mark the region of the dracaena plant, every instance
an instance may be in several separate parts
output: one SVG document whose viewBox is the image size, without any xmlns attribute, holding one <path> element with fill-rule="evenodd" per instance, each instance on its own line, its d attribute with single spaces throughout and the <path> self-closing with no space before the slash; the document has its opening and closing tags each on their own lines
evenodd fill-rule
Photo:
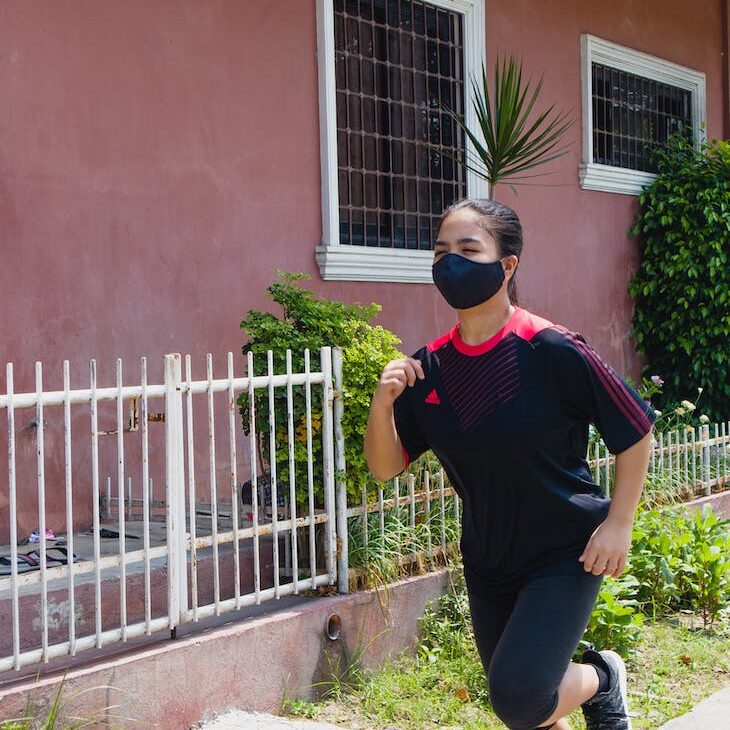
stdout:
<svg viewBox="0 0 730 730">
<path fill-rule="evenodd" d="M 563 135 L 573 123 L 567 111 L 556 111 L 554 103 L 541 113 L 536 107 L 542 87 L 542 76 L 534 88 L 530 79 L 523 80 L 522 61 L 513 55 L 496 62 L 491 93 L 486 70 L 482 65 L 481 83 L 476 79 L 471 79 L 472 101 L 479 129 L 469 127 L 463 116 L 446 106 L 442 107 L 472 143 L 473 151 L 463 152 L 457 157 L 445 151 L 440 152 L 453 158 L 469 170 L 488 181 L 491 198 L 498 182 L 508 179 L 510 187 L 535 174 L 524 174 L 567 153 L 567 145 L 560 145 Z"/>
</svg>

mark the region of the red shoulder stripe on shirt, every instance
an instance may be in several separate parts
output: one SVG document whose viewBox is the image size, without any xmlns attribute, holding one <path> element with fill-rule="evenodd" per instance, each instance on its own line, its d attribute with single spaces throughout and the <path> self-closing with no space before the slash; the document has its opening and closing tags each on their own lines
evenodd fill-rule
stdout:
<svg viewBox="0 0 730 730">
<path fill-rule="evenodd" d="M 554 326 L 553 322 L 541 317 L 521 308 L 516 308 L 516 311 L 508 323 L 512 331 L 523 339 L 530 340 L 541 331 L 549 327 Z"/>
<path fill-rule="evenodd" d="M 603 383 L 611 398 L 617 407 L 631 423 L 639 434 L 645 432 L 651 424 L 646 413 L 633 398 L 621 381 L 612 374 L 606 365 L 588 345 L 574 334 L 566 329 L 560 328 L 563 333 L 584 356 L 591 367 Z"/>
<path fill-rule="evenodd" d="M 452 330 L 426 345 L 427 349 L 431 352 L 435 352 L 449 342 L 452 338 L 453 328 Z"/>
</svg>

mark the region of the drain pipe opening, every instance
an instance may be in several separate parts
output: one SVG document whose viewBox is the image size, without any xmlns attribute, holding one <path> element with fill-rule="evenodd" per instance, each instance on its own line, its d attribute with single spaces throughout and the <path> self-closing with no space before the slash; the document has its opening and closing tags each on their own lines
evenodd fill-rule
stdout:
<svg viewBox="0 0 730 730">
<path fill-rule="evenodd" d="M 334 612 L 328 617 L 326 628 L 326 633 L 329 639 L 334 641 L 340 637 L 342 629 L 342 622 L 340 616 Z"/>
</svg>

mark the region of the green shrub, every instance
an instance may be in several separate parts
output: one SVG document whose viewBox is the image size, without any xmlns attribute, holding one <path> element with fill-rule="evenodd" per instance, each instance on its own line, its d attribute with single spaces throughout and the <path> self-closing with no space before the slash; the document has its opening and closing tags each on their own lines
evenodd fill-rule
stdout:
<svg viewBox="0 0 730 730">
<path fill-rule="evenodd" d="M 705 397 L 704 412 L 714 420 L 725 419 L 730 408 L 730 350 L 726 347 L 730 333 L 730 147 L 730 141 L 703 143 L 698 151 L 686 137 L 674 136 L 665 148 L 656 151 L 658 178 L 639 196 L 640 210 L 629 234 L 640 238 L 642 261 L 628 289 L 637 302 L 632 326 L 638 349 L 649 357 L 646 372 L 662 374 L 665 383 L 660 405 L 680 402 L 688 390 L 703 386 Z"/>
<path fill-rule="evenodd" d="M 633 527 L 632 544 L 628 570 L 638 581 L 635 597 L 641 610 L 653 618 L 678 609 L 680 605 L 680 591 L 677 581 L 687 553 L 687 545 L 692 539 L 684 528 L 684 522 L 681 516 L 667 510 L 643 510 L 638 514 Z"/>
<path fill-rule="evenodd" d="M 691 609 L 702 616 L 705 627 L 712 625 L 720 613 L 727 605 L 730 600 L 730 520 L 722 520 L 707 506 L 703 511 L 695 510 L 693 514 L 685 519 L 690 538 L 687 545 L 689 552 L 681 568 L 680 583 L 681 595 Z"/>
<path fill-rule="evenodd" d="M 707 506 L 703 511 L 694 510 L 690 514 L 678 508 L 659 510 L 640 510 L 635 521 L 630 558 L 626 573 L 619 579 L 605 578 L 581 646 L 593 643 L 599 648 L 609 647 L 628 657 L 641 637 L 644 614 L 654 618 L 682 609 L 690 610 L 702 616 L 705 627 L 710 626 L 727 606 L 730 599 L 730 521 L 720 518 Z"/>
<path fill-rule="evenodd" d="M 256 310 L 250 310 L 240 324 L 249 339 L 241 351 L 254 353 L 254 375 L 267 374 L 267 351 L 272 349 L 274 370 L 277 374 L 285 372 L 287 348 L 291 350 L 293 372 L 304 372 L 304 351 L 308 348 L 311 354 L 311 370 L 318 370 L 320 348 L 327 345 L 343 347 L 343 393 L 344 405 L 343 424 L 348 493 L 352 500 L 359 501 L 361 486 L 371 483 L 362 448 L 371 396 L 377 386 L 382 369 L 388 361 L 401 355 L 396 348 L 401 341 L 387 329 L 369 323 L 380 311 L 379 304 L 353 305 L 318 297 L 300 284 L 307 275 L 279 272 L 279 279 L 267 288 L 270 299 L 282 308 L 281 316 Z M 294 389 L 293 405 L 295 438 L 294 454 L 297 501 L 301 503 L 307 500 L 306 404 L 303 386 Z M 276 388 L 274 398 L 277 480 L 286 485 L 289 480 L 289 457 L 286 388 Z M 314 467 L 314 493 L 319 505 L 323 503 L 323 481 L 321 431 L 322 410 L 321 387 L 312 387 L 312 432 Z M 268 392 L 259 390 L 255 401 L 256 423 L 259 439 L 257 446 L 261 473 L 269 473 L 268 416 Z M 243 392 L 238 400 L 244 431 L 249 434 L 248 394 Z"/>
<path fill-rule="evenodd" d="M 730 521 L 720 518 L 707 506 L 703 511 L 695 510 L 688 514 L 679 508 L 642 511 L 636 517 L 633 534 L 633 541 L 628 570 L 638 581 L 635 597 L 642 610 L 653 616 L 681 609 L 691 610 L 701 615 L 705 626 L 711 625 L 730 600 Z"/>
<path fill-rule="evenodd" d="M 632 575 L 625 575 L 618 579 L 604 578 L 590 621 L 579 647 L 578 654 L 588 645 L 593 644 L 598 649 L 611 648 L 624 657 L 629 657 L 641 638 L 644 616 L 638 609 L 638 602 L 635 597 L 638 581 Z"/>
</svg>

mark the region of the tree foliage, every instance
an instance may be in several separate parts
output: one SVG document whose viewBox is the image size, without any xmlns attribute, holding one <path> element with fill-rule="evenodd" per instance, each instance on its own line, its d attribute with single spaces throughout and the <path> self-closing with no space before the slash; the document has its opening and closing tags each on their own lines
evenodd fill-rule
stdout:
<svg viewBox="0 0 730 730">
<path fill-rule="evenodd" d="M 723 141 L 704 143 L 697 150 L 685 136 L 675 135 L 666 147 L 655 152 L 659 175 L 639 197 L 640 209 L 629 234 L 640 238 L 642 260 L 628 290 L 636 300 L 633 329 L 639 351 L 648 356 L 647 372 L 661 375 L 664 381 L 663 400 L 676 402 L 698 387 L 703 388 L 705 413 L 717 420 L 727 419 L 730 408 L 730 252 L 730 143 Z"/>
<path fill-rule="evenodd" d="M 344 404 L 343 425 L 348 492 L 352 499 L 359 500 L 361 486 L 371 482 L 362 449 L 371 397 L 377 386 L 381 372 L 388 361 L 402 355 L 396 350 L 400 341 L 392 332 L 370 321 L 381 311 L 378 304 L 350 304 L 318 297 L 302 285 L 307 275 L 279 272 L 279 278 L 267 288 L 270 299 L 282 308 L 282 315 L 256 310 L 250 310 L 240 324 L 249 339 L 242 349 L 245 356 L 250 350 L 254 355 L 254 376 L 267 375 L 267 352 L 272 350 L 273 372 L 279 374 L 286 372 L 286 351 L 291 350 L 292 373 L 304 373 L 306 348 L 310 351 L 312 372 L 320 368 L 320 348 L 327 346 L 343 348 L 343 394 Z M 294 469 L 297 502 L 306 502 L 308 481 L 306 404 L 304 386 L 295 386 L 293 392 Z M 286 389 L 277 387 L 274 391 L 275 442 L 277 478 L 281 488 L 289 485 L 289 433 Z M 311 424 L 314 472 L 313 477 L 315 498 L 318 504 L 323 504 L 322 431 L 322 390 L 320 386 L 312 386 Z M 269 411 L 269 396 L 266 390 L 257 390 L 254 405 L 261 474 L 270 472 Z M 249 394 L 243 393 L 238 399 L 244 431 L 250 434 Z"/>
</svg>

